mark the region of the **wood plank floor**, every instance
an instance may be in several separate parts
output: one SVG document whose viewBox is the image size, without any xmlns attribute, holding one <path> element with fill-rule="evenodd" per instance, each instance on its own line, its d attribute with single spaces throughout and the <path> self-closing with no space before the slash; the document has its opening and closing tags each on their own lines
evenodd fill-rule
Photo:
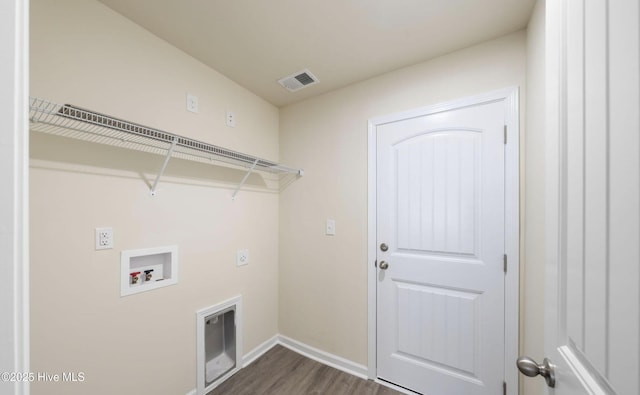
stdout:
<svg viewBox="0 0 640 395">
<path fill-rule="evenodd" d="M 207 395 L 336 395 L 401 395 L 401 393 L 369 380 L 365 380 L 319 363 L 294 352 L 280 345 L 277 345 L 247 367 L 241 370 Z"/>
</svg>

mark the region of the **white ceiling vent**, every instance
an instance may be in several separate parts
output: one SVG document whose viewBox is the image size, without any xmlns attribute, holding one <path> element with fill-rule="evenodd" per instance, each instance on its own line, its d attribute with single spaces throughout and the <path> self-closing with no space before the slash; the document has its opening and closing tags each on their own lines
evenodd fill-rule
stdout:
<svg viewBox="0 0 640 395">
<path fill-rule="evenodd" d="M 308 69 L 303 70 L 278 80 L 278 83 L 288 90 L 294 92 L 299 90 L 305 87 L 315 84 L 319 82 L 318 78 L 313 75 Z"/>
</svg>

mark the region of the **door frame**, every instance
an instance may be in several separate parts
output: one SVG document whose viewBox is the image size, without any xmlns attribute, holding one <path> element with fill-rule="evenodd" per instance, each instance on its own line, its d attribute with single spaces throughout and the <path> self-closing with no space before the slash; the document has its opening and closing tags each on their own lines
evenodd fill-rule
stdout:
<svg viewBox="0 0 640 395">
<path fill-rule="evenodd" d="M 518 356 L 519 334 L 519 224 L 519 87 L 510 87 L 487 93 L 369 119 L 368 124 L 368 242 L 367 246 L 368 258 L 368 377 L 373 380 L 377 380 L 377 338 L 376 307 L 377 291 L 377 269 L 375 265 L 377 253 L 376 239 L 377 223 L 376 217 L 377 199 L 377 127 L 384 124 L 489 102 L 504 101 L 508 105 L 505 117 L 507 143 L 505 147 L 505 253 L 508 257 L 505 279 L 505 367 L 504 376 L 507 387 L 507 394 L 518 394 L 518 373 L 515 363 Z"/>
<path fill-rule="evenodd" d="M 29 372 L 29 309 L 28 190 L 29 157 L 28 153 L 29 137 L 28 111 L 29 51 L 29 0 L 12 0 L 0 3 L 0 23 L 5 34 L 0 35 L 0 84 L 3 88 L 0 92 L 0 124 L 2 131 L 0 146 L 0 178 L 4 187 L 0 194 L 0 216 L 2 223 L 0 234 L 0 256 L 2 260 L 2 267 L 0 279 L 0 350 L 0 372 Z M 21 395 L 28 395 L 30 390 L 30 381 L 0 382 L 0 392 Z"/>
</svg>

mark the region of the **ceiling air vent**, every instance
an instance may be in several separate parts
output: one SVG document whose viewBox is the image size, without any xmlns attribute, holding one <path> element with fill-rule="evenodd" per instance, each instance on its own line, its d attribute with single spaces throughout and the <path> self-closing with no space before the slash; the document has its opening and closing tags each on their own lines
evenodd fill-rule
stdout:
<svg viewBox="0 0 640 395">
<path fill-rule="evenodd" d="M 308 69 L 303 70 L 278 80 L 278 83 L 288 90 L 294 92 L 299 90 L 310 85 L 318 83 L 319 81 Z"/>
</svg>

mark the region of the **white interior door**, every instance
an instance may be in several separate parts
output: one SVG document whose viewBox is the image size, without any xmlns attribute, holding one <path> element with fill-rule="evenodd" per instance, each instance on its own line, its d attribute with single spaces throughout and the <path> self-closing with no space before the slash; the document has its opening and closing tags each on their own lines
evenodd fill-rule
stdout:
<svg viewBox="0 0 640 395">
<path fill-rule="evenodd" d="M 377 165 L 377 377 L 423 394 L 443 395 L 456 394 L 501 394 L 503 390 L 505 353 L 505 122 L 508 110 L 505 100 L 464 102 L 440 111 L 409 114 L 403 119 L 376 126 Z"/>
<path fill-rule="evenodd" d="M 639 5 L 637 0 L 564 0 L 547 2 L 547 93 L 548 105 L 547 164 L 547 268 L 545 334 L 545 354 L 555 366 L 555 389 L 548 392 L 557 395 L 592 394 L 640 394 L 640 292 L 640 118 Z"/>
</svg>

